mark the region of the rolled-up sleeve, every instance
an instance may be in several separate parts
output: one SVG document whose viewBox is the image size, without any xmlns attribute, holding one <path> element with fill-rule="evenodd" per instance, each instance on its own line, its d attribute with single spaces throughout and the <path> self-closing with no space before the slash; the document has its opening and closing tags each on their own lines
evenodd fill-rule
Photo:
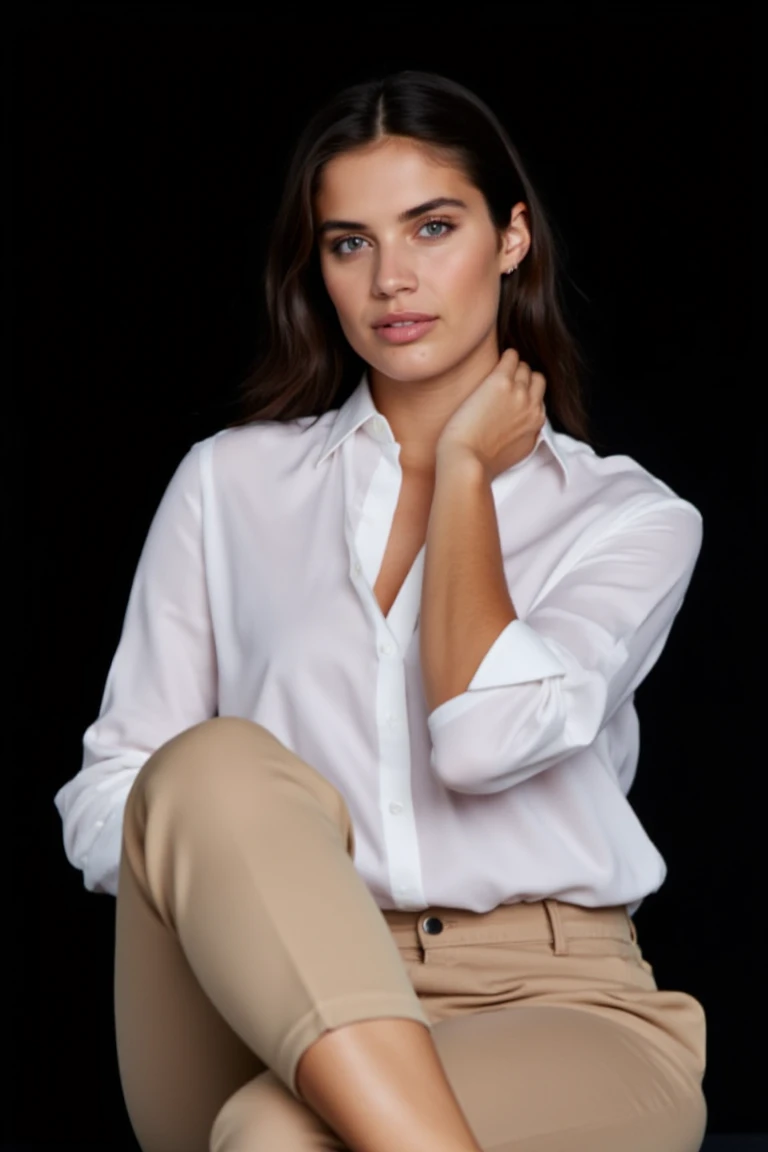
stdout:
<svg viewBox="0 0 768 1152">
<path fill-rule="evenodd" d="M 428 715 L 432 767 L 446 787 L 462 793 L 489 794 L 512 787 L 590 745 L 620 706 L 629 698 L 657 661 L 690 582 L 702 541 L 702 518 L 692 504 L 668 502 L 624 520 L 600 535 L 525 615 L 509 624 L 489 649 L 465 692 L 442 703 Z"/>
<path fill-rule="evenodd" d="M 217 669 L 203 553 L 199 445 L 195 445 L 178 466 L 155 513 L 137 566 L 119 642 L 109 670 L 98 718 L 83 736 L 84 755 L 81 770 L 58 790 L 53 801 L 62 819 L 65 853 L 71 864 L 83 872 L 85 889 L 117 895 L 124 804 L 140 768 L 158 747 L 185 729 L 215 715 L 217 698 Z"/>
</svg>

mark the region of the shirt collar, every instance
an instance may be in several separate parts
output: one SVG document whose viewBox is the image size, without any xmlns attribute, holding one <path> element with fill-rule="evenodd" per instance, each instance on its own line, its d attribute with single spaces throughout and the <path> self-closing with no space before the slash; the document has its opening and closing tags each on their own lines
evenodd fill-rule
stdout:
<svg viewBox="0 0 768 1152">
<path fill-rule="evenodd" d="M 318 468 L 338 447 L 360 427 L 366 425 L 369 432 L 379 441 L 394 442 L 394 437 L 387 421 L 383 418 L 374 405 L 366 372 L 357 387 L 339 409 L 332 424 L 321 454 L 315 465 Z M 373 424 L 377 420 L 381 424 Z"/>
<path fill-rule="evenodd" d="M 348 438 L 361 427 L 365 426 L 370 435 L 378 442 L 394 443 L 394 436 L 388 423 L 375 406 L 366 373 L 357 387 L 338 410 L 315 466 L 319 467 Z M 568 470 L 564 455 L 558 447 L 550 421 L 546 419 L 537 439 L 533 452 L 537 452 L 543 442 L 560 468 L 566 484 L 568 480 Z M 523 460 L 495 478 L 493 483 L 524 465 L 527 461 Z"/>
</svg>

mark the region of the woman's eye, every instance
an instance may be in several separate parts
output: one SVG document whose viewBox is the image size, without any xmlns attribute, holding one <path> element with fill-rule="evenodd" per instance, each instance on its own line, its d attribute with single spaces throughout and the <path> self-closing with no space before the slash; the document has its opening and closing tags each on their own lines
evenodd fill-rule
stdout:
<svg viewBox="0 0 768 1152">
<path fill-rule="evenodd" d="M 438 238 L 453 230 L 453 226 L 444 221 L 438 220 L 429 220 L 424 224 L 420 230 L 422 233 L 426 231 L 428 238 Z"/>
<path fill-rule="evenodd" d="M 357 236 L 343 238 L 333 245 L 333 251 L 342 255 L 346 255 L 360 250 L 361 246 L 366 242 L 363 237 Z"/>
<path fill-rule="evenodd" d="M 333 253 L 340 256 L 348 256 L 360 251 L 369 243 L 363 236 L 347 236 L 336 241 L 332 246 Z M 436 239 L 441 238 L 454 230 L 455 225 L 443 220 L 432 219 L 425 222 L 420 228 L 418 234 L 428 239 Z"/>
</svg>

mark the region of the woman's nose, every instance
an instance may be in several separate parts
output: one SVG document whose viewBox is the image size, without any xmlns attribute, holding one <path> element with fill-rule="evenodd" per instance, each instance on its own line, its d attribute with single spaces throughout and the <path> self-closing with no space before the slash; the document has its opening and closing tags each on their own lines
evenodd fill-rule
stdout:
<svg viewBox="0 0 768 1152">
<path fill-rule="evenodd" d="M 413 290 L 417 285 L 417 278 L 413 267 L 406 254 L 398 249 L 385 250 L 380 248 L 377 252 L 374 260 L 372 290 L 375 296 L 394 296 L 398 291 Z"/>
</svg>

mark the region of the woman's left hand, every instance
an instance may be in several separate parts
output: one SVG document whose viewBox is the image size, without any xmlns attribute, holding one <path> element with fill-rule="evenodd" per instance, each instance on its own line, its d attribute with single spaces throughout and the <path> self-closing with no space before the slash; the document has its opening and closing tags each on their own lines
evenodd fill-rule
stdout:
<svg viewBox="0 0 768 1152">
<path fill-rule="evenodd" d="M 479 459 L 491 479 L 520 461 L 532 451 L 547 416 L 543 401 L 546 383 L 543 373 L 532 371 L 515 349 L 508 349 L 502 355 L 496 367 L 452 415 L 442 431 L 436 448 L 440 454 L 460 448 L 469 451 Z"/>
</svg>

